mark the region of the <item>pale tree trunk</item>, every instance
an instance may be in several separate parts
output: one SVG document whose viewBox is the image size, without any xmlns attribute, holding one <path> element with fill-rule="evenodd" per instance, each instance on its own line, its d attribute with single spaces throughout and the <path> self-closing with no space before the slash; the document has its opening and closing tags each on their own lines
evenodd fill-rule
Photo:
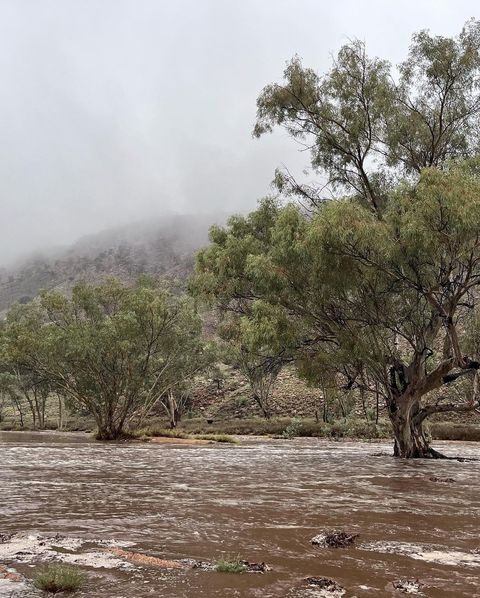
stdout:
<svg viewBox="0 0 480 598">
<path fill-rule="evenodd" d="M 420 409 L 420 396 L 410 395 L 406 394 L 398 397 L 389 404 L 389 414 L 393 429 L 394 437 L 394 456 L 404 458 L 444 458 L 444 456 L 431 448 L 423 427 L 423 418 L 418 417 Z"/>
<path fill-rule="evenodd" d="M 62 431 L 63 425 L 63 417 L 62 400 L 60 395 L 58 395 L 58 419 L 57 428 Z"/>
<path fill-rule="evenodd" d="M 174 396 L 172 391 L 168 391 L 167 402 L 168 405 L 167 410 L 169 415 L 170 423 L 170 428 L 173 429 L 176 427 L 180 419 L 180 415 L 177 403 Z"/>
<path fill-rule="evenodd" d="M 36 413 L 36 417 L 39 429 L 45 429 L 45 416 L 46 400 L 46 396 L 42 391 L 38 392 L 34 387 L 34 405 Z"/>
</svg>

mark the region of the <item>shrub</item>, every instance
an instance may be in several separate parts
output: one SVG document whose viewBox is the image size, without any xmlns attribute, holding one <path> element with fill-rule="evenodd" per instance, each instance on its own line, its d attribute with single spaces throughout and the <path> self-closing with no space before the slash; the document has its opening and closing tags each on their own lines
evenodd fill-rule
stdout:
<svg viewBox="0 0 480 598">
<path fill-rule="evenodd" d="M 431 422 L 429 425 L 429 431 L 433 439 L 438 440 L 479 441 L 480 441 L 480 426 L 472 424 L 467 424 L 448 422 Z"/>
<path fill-rule="evenodd" d="M 156 437 L 161 437 L 176 438 L 185 439 L 190 438 L 190 435 L 176 428 L 172 429 L 147 428 L 146 430 L 142 431 L 146 435 Z"/>
<path fill-rule="evenodd" d="M 67 565 L 51 564 L 46 567 L 35 575 L 34 580 L 34 585 L 39 589 L 50 593 L 67 592 L 71 592 L 76 590 L 81 586 L 84 581 L 84 576 L 77 568 Z"/>
<path fill-rule="evenodd" d="M 306 437 L 339 438 L 392 438 L 391 424 L 386 420 L 380 420 L 378 424 L 354 417 L 334 421 L 330 423 L 318 422 L 311 418 L 303 418 L 275 417 L 268 420 L 261 418 L 219 420 L 207 426 L 204 420 L 196 419 L 185 421 L 182 430 L 191 434 L 210 434 L 269 435 L 282 438 L 291 438 L 295 436 Z"/>
<path fill-rule="evenodd" d="M 281 437 L 287 439 L 291 439 L 295 437 L 300 435 L 302 424 L 298 418 L 294 418 L 286 428 L 282 431 Z"/>
<path fill-rule="evenodd" d="M 214 567 L 215 567 L 215 571 L 225 573 L 242 573 L 246 572 L 248 567 L 243 560 L 242 561 L 238 554 L 237 556 L 225 556 L 215 562 Z"/>
<path fill-rule="evenodd" d="M 172 429 L 146 428 L 135 432 L 134 435 L 136 439 L 146 441 L 150 437 L 161 437 L 185 439 L 192 439 L 209 440 L 224 443 L 236 443 L 237 441 L 229 435 L 221 433 L 202 433 L 198 434 L 194 433 L 188 433 L 177 428 Z"/>
</svg>

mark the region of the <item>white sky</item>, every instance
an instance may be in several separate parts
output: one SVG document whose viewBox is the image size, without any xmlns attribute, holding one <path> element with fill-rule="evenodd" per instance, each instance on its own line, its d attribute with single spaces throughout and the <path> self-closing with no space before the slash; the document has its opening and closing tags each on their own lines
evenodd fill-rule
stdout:
<svg viewBox="0 0 480 598">
<path fill-rule="evenodd" d="M 256 141 L 251 137 L 256 98 L 264 85 L 280 78 L 286 61 L 296 53 L 310 66 L 321 72 L 329 68 L 331 57 L 347 39 L 357 37 L 366 41 L 369 53 L 397 63 L 404 59 L 412 32 L 426 28 L 437 34 L 456 35 L 469 17 L 480 17 L 480 4 L 467 0 L 193 0 L 0 0 L 0 264 L 37 247 L 69 243 L 85 233 L 171 211 L 180 213 L 244 211 L 254 207 L 257 199 L 267 193 L 276 167 L 284 164 L 298 174 L 309 158 L 280 132 Z"/>
</svg>

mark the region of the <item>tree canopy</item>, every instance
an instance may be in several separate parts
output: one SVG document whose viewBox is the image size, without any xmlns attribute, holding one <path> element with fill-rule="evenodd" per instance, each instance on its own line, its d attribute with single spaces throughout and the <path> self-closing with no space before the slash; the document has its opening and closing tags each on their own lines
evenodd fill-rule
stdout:
<svg viewBox="0 0 480 598">
<path fill-rule="evenodd" d="M 427 30 L 414 34 L 407 58 L 395 72 L 387 61 L 369 57 L 362 42 L 354 41 L 341 48 L 330 71 L 324 77 L 304 66 L 299 57 L 294 57 L 285 69 L 283 82 L 267 85 L 257 100 L 258 115 L 254 133 L 257 137 L 279 126 L 311 152 L 311 168 L 325 177 L 325 184 L 320 186 L 299 184 L 287 173 L 278 172 L 276 181 L 281 190 L 297 195 L 309 205 L 316 205 L 331 194 L 355 193 L 380 216 L 388 192 L 404 177 L 416 177 L 424 167 L 442 167 L 448 160 L 467 158 L 478 151 L 480 48 L 480 23 L 471 19 L 456 38 L 432 36 Z"/>
<path fill-rule="evenodd" d="M 75 285 L 70 298 L 56 291 L 43 293 L 39 300 L 25 305 L 18 305 L 10 311 L 2 338 L 3 362 L 40 376 L 59 392 L 86 408 L 94 416 L 98 429 L 98 437 L 102 439 L 116 438 L 121 435 L 128 420 L 141 411 L 148 411 L 166 393 L 171 391 L 209 363 L 211 353 L 201 339 L 201 322 L 188 298 L 177 298 L 158 287 L 151 280 L 145 279 L 134 287 L 129 287 L 113 280 L 97 285 L 82 283 Z"/>
<path fill-rule="evenodd" d="M 422 426 L 425 417 L 438 412 L 470 411 L 479 406 L 478 383 L 479 356 L 475 342 L 467 342 L 479 296 L 480 272 L 480 187 L 477 134 L 480 114 L 480 24 L 472 19 L 455 39 L 430 35 L 426 30 L 414 35 L 407 59 L 399 66 L 396 78 L 388 62 L 368 56 L 363 43 L 354 40 L 342 48 L 327 75 L 321 77 L 295 57 L 287 66 L 282 83 L 269 84 L 257 99 L 258 116 L 254 134 L 259 137 L 279 125 L 310 151 L 312 171 L 324 177 L 327 185 L 299 184 L 288 172 L 277 172 L 276 183 L 282 194 L 300 199 L 299 203 L 285 205 L 270 199 L 263 201 L 257 211 L 244 218 L 232 218 L 225 229 L 212 229 L 211 245 L 197 257 L 196 292 L 243 320 L 252 321 L 252 313 L 280 323 L 265 329 L 257 321 L 256 332 L 273 355 L 286 346 L 292 349 L 301 374 L 314 382 L 332 370 L 340 373 L 346 386 L 366 392 L 381 388 L 395 435 L 395 454 L 406 457 L 439 456 L 429 445 Z M 461 380 L 470 382 L 468 392 L 452 400 L 451 386 Z"/>
</svg>

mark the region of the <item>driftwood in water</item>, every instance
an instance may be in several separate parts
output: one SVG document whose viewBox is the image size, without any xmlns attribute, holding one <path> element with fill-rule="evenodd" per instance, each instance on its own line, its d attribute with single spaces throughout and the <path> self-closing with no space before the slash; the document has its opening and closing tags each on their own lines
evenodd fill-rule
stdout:
<svg viewBox="0 0 480 598">
<path fill-rule="evenodd" d="M 154 566 L 166 569 L 198 569 L 208 571 L 215 571 L 215 565 L 211 563 L 203 561 L 191 559 L 177 559 L 173 560 L 163 559 L 141 553 L 125 550 L 121 548 L 111 548 L 110 552 L 115 555 L 123 558 L 133 563 L 150 566 Z M 247 561 L 242 561 L 246 568 L 246 572 L 257 573 L 263 573 L 272 569 L 265 563 L 251 563 Z"/>
</svg>

